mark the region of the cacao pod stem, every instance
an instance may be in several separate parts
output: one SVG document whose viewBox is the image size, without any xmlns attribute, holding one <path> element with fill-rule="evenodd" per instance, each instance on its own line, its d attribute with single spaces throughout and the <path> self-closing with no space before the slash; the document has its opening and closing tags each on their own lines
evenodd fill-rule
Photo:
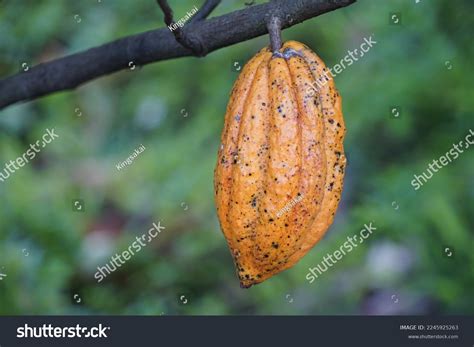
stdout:
<svg viewBox="0 0 474 347">
<path fill-rule="evenodd" d="M 282 27 L 281 19 L 277 16 L 272 16 L 268 22 L 267 25 L 268 30 L 270 38 L 271 49 L 273 53 L 278 53 L 282 45 L 281 29 Z"/>
</svg>

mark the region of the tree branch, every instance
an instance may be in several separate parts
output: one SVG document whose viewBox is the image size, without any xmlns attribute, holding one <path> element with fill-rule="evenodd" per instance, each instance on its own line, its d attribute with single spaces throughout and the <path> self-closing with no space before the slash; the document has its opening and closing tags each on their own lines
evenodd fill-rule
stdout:
<svg viewBox="0 0 474 347">
<path fill-rule="evenodd" d="M 24 72 L 0 80 L 0 109 L 12 104 L 22 101 L 31 100 L 54 92 L 73 89 L 88 81 L 129 67 L 129 62 L 133 61 L 136 65 L 143 65 L 158 61 L 193 55 L 191 50 L 180 45 L 167 27 L 130 36 L 81 52 L 38 65 Z M 187 36 L 206 47 L 209 52 L 266 34 L 267 32 L 266 20 L 269 14 L 279 13 L 282 29 L 286 28 L 322 14 L 354 3 L 357 0 L 279 0 L 255 6 L 203 21 L 197 21 L 184 26 L 183 30 Z"/>
<path fill-rule="evenodd" d="M 222 0 L 207 0 L 204 4 L 194 16 L 190 19 L 189 23 L 191 23 L 199 21 L 206 19 L 213 10 L 218 6 L 221 1 Z"/>
<path fill-rule="evenodd" d="M 173 12 L 167 1 L 168 0 L 157 0 L 157 2 L 164 14 L 164 20 L 166 25 L 168 26 L 173 24 L 174 23 L 173 16 Z"/>
</svg>

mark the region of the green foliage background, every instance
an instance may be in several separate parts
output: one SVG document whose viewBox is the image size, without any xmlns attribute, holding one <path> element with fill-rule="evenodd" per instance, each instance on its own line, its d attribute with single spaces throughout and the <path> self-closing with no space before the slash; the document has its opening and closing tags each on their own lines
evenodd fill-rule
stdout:
<svg viewBox="0 0 474 347">
<path fill-rule="evenodd" d="M 315 50 L 331 67 L 371 35 L 377 44 L 363 57 L 334 79 L 342 96 L 347 132 L 345 146 L 349 158 L 343 197 L 335 222 L 324 239 L 293 268 L 249 290 L 239 288 L 230 255 L 216 219 L 212 185 L 213 173 L 227 99 L 238 72 L 231 70 L 235 61 L 246 61 L 269 41 L 267 35 L 217 51 L 204 58 L 183 58 L 127 70 L 91 82 L 72 92 L 60 93 L 0 111 L 0 166 L 18 157 L 49 128 L 55 128 L 60 137 L 41 151 L 38 157 L 0 185 L 0 272 L 8 275 L 0 281 L 0 314 L 200 314 L 380 314 L 473 313 L 474 261 L 473 246 L 474 158 L 471 148 L 437 174 L 417 192 L 410 184 L 414 174 L 421 174 L 431 160 L 439 158 L 473 129 L 474 87 L 472 78 L 474 5 L 471 1 L 414 0 L 398 1 L 359 0 L 356 4 L 307 21 L 283 32 L 284 39 L 300 40 Z M 0 77 L 18 73 L 25 62 L 29 66 L 95 46 L 117 38 L 162 26 L 162 15 L 154 0 L 24 1 L 3 0 L 0 4 Z M 166 228 L 152 243 L 99 284 L 93 277 L 97 267 L 105 264 L 114 253 L 124 251 L 135 238 L 150 228 L 153 221 L 160 221 Z M 305 277 L 309 267 L 316 266 L 327 252 L 332 252 L 371 220 L 377 228 L 375 234 L 310 285 Z M 115 165 L 128 157 L 141 143 L 147 148 L 131 165 L 118 172 Z M 219 15 L 245 7 L 244 1 L 224 0 L 213 15 Z M 171 1 L 177 19 L 201 1 Z M 85 201 L 85 212 L 74 212 L 71 202 L 78 197 Z M 392 12 L 402 17 L 400 26 L 389 23 Z M 400 118 L 391 117 L 390 106 L 401 106 Z M 447 258 L 443 250 L 447 246 L 454 250 L 454 258 Z"/>
</svg>

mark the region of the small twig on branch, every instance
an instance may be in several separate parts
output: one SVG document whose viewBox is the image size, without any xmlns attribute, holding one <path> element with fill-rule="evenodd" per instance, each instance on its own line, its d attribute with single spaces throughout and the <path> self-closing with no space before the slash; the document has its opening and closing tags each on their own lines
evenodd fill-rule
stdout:
<svg viewBox="0 0 474 347">
<path fill-rule="evenodd" d="M 172 9 L 169 5 L 167 0 L 157 0 L 158 3 L 164 14 L 164 19 L 165 23 L 174 35 L 177 42 L 178 42 L 184 47 L 192 51 L 197 56 L 204 56 L 207 52 L 207 48 L 201 39 L 192 33 L 188 32 L 183 28 L 179 27 L 173 19 L 173 13 Z M 206 0 L 202 7 L 198 11 L 188 22 L 187 24 L 189 24 L 203 20 L 217 7 L 221 0 Z"/>
<path fill-rule="evenodd" d="M 172 32 L 175 37 L 176 41 L 180 43 L 184 47 L 190 50 L 197 56 L 201 56 L 205 55 L 206 50 L 201 42 L 195 38 L 191 37 L 191 35 L 187 35 L 182 28 L 177 25 L 173 18 L 173 11 L 169 5 L 167 0 L 157 0 L 157 2 L 164 14 L 164 19 L 165 23 L 170 31 Z"/>
<path fill-rule="evenodd" d="M 158 5 L 159 5 L 162 10 L 164 14 L 164 20 L 166 25 L 169 26 L 173 24 L 174 24 L 173 16 L 173 12 L 167 1 L 168 0 L 157 0 Z"/>
<path fill-rule="evenodd" d="M 74 89 L 84 83 L 105 75 L 124 69 L 128 69 L 131 61 L 141 66 L 154 62 L 181 57 L 195 55 L 192 51 L 182 46 L 175 38 L 167 27 L 122 38 L 112 42 L 61 58 L 37 65 L 26 72 L 22 72 L 0 80 L 0 109 L 12 104 L 22 101 L 30 100 L 59 91 Z M 207 52 L 210 52 L 269 33 L 265 23 L 269 13 L 281 13 L 286 15 L 281 17 L 281 29 L 287 28 L 317 16 L 352 4 L 357 0 L 281 0 L 257 5 L 220 16 L 191 23 L 186 26 L 186 33 L 191 33 L 205 43 Z"/>
</svg>

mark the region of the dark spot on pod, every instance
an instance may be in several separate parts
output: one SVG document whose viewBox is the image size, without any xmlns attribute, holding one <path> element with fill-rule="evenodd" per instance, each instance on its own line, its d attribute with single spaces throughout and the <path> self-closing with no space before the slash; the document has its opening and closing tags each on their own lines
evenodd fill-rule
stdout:
<svg viewBox="0 0 474 347">
<path fill-rule="evenodd" d="M 279 245 L 278 243 L 274 242 L 272 242 L 272 247 L 276 249 L 278 249 Z"/>
<path fill-rule="evenodd" d="M 251 206 L 254 207 L 256 207 L 257 202 L 256 201 L 256 197 L 254 197 L 251 202 Z"/>
</svg>

